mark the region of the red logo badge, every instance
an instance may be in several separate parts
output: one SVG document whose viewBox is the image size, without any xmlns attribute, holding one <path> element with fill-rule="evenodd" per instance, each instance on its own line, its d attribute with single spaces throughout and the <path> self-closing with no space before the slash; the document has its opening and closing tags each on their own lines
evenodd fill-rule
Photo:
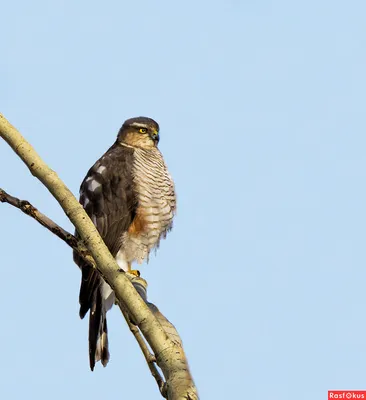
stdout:
<svg viewBox="0 0 366 400">
<path fill-rule="evenodd" d="M 342 391 L 336 390 L 338 391 L 331 390 L 333 391 L 328 391 L 328 400 L 341 399 L 349 400 L 356 399 L 364 399 L 366 400 L 366 391 L 353 390 L 347 391 Z"/>
</svg>

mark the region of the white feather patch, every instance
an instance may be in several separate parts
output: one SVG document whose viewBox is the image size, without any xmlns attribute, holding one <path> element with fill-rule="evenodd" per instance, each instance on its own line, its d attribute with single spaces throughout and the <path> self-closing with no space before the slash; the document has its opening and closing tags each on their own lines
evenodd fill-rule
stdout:
<svg viewBox="0 0 366 400">
<path fill-rule="evenodd" d="M 120 250 L 119 250 L 115 258 L 117 263 L 118 264 L 120 268 L 126 272 L 129 270 L 128 265 L 124 252 L 123 252 Z"/>
<path fill-rule="evenodd" d="M 138 122 L 134 122 L 130 125 L 133 126 L 145 128 L 147 128 L 147 125 L 143 123 Z"/>
<path fill-rule="evenodd" d="M 96 172 L 100 174 L 102 174 L 106 169 L 106 167 L 102 165 L 102 166 L 99 167 Z"/>
<path fill-rule="evenodd" d="M 115 299 L 114 291 L 111 288 L 103 279 L 101 286 L 101 291 L 102 297 L 104 301 L 105 310 L 108 311 L 113 306 Z"/>
<path fill-rule="evenodd" d="M 101 186 L 101 184 L 95 180 L 92 180 L 88 185 L 89 190 L 93 192 L 94 191 L 99 187 Z"/>
</svg>

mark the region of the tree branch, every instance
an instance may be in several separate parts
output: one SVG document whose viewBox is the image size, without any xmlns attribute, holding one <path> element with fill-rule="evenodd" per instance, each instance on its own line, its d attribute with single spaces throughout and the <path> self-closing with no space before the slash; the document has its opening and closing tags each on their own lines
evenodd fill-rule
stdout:
<svg viewBox="0 0 366 400">
<path fill-rule="evenodd" d="M 57 200 L 79 233 L 96 264 L 98 270 L 115 292 L 117 301 L 123 313 L 127 311 L 128 316 L 141 331 L 155 355 L 156 362 L 163 372 L 166 381 L 164 386 L 161 390 L 162 394 L 169 400 L 198 400 L 198 394 L 188 367 L 188 363 L 183 350 L 180 339 L 173 325 L 160 313 L 156 307 L 142 298 L 124 272 L 120 270 L 117 264 L 107 248 L 95 227 L 77 200 L 56 174 L 43 161 L 32 147 L 10 123 L 0 114 L 0 135 L 12 148 L 29 168 L 30 172 L 40 180 Z"/>
<path fill-rule="evenodd" d="M 0 202 L 7 203 L 19 209 L 27 215 L 32 217 L 43 226 L 61 239 L 80 255 L 88 264 L 94 268 L 96 268 L 96 264 L 93 258 L 81 240 L 78 240 L 75 236 L 68 232 L 42 213 L 26 200 L 21 200 L 12 196 L 0 188 Z M 122 312 L 130 329 L 139 345 L 151 372 L 157 383 L 159 389 L 161 393 L 165 383 L 155 365 L 156 359 L 150 351 L 138 328 L 134 325 L 131 322 L 126 311 Z M 131 274 L 127 274 L 128 278 L 135 281 L 131 283 L 136 287 L 138 283 L 140 287 L 142 278 L 141 278 Z"/>
<path fill-rule="evenodd" d="M 78 240 L 75 236 L 65 230 L 45 215 L 42 213 L 26 200 L 21 200 L 17 198 L 10 195 L 2 189 L 0 187 L 0 202 L 7 203 L 19 209 L 24 213 L 29 216 L 33 218 L 43 226 L 61 239 L 69 245 L 73 250 L 77 251 L 80 256 L 90 265 L 96 268 L 96 264 L 93 258 L 90 254 L 88 250 L 85 246 L 82 241 Z"/>
</svg>

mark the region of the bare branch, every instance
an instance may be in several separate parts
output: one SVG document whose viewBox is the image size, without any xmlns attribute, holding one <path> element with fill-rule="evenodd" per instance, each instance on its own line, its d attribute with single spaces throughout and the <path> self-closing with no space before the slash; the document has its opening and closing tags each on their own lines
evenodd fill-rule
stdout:
<svg viewBox="0 0 366 400">
<path fill-rule="evenodd" d="M 180 341 L 173 340 L 176 330 L 165 318 L 157 318 L 148 303 L 139 295 L 125 273 L 122 273 L 93 224 L 77 200 L 56 174 L 43 161 L 32 147 L 10 123 L 0 114 L 0 135 L 12 148 L 19 156 L 27 166 L 32 174 L 38 178 L 48 189 L 59 203 L 72 223 L 76 228 L 95 261 L 99 272 L 114 291 L 120 308 L 125 308 L 132 321 L 136 324 L 146 339 L 155 355 L 156 361 L 164 375 L 166 382 L 163 392 L 169 400 L 198 400 L 198 394 L 188 367 L 187 361 Z"/>
<path fill-rule="evenodd" d="M 0 202 L 7 203 L 19 209 L 24 213 L 29 216 L 33 218 L 43 226 L 61 239 L 66 243 L 73 249 L 78 252 L 81 257 L 89 264 L 95 268 L 96 268 L 96 264 L 93 258 L 90 254 L 88 250 L 85 246 L 82 241 L 78 240 L 75 236 L 65 230 L 41 212 L 26 200 L 21 200 L 17 198 L 10 195 L 2 189 L 0 187 Z"/>
<path fill-rule="evenodd" d="M 141 350 L 143 353 L 151 373 L 155 380 L 162 395 L 162 396 L 166 398 L 166 394 L 164 392 L 165 384 L 164 380 L 161 376 L 156 366 L 156 359 L 154 355 L 150 351 L 146 343 L 146 342 L 142 336 L 140 331 L 137 326 L 132 323 L 129 318 L 127 312 L 123 310 L 122 312 L 131 331 L 139 345 Z"/>
<path fill-rule="evenodd" d="M 7 203 L 17 208 L 34 219 L 47 229 L 56 235 L 72 248 L 90 265 L 96 269 L 96 264 L 93 258 L 81 240 L 79 240 L 73 235 L 65 230 L 33 206 L 32 204 L 25 200 L 21 200 L 12 196 L 0 188 L 0 202 Z M 161 393 L 165 384 L 164 381 L 155 365 L 156 361 L 155 357 L 150 351 L 137 326 L 132 324 L 126 310 L 123 309 L 122 312 L 131 331 L 134 335 L 139 345 L 151 372 L 157 383 L 159 389 Z M 143 279 L 131 274 L 127 274 L 129 279 L 133 279 L 132 285 L 137 286 L 139 289 L 142 284 Z M 143 299 L 146 303 L 146 285 L 144 285 Z"/>
</svg>

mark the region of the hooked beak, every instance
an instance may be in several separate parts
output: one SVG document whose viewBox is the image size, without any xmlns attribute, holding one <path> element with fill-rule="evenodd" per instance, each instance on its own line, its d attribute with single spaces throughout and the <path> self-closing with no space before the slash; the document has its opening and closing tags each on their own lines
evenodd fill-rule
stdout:
<svg viewBox="0 0 366 400">
<path fill-rule="evenodd" d="M 157 131 L 155 131 L 150 134 L 152 135 L 150 135 L 153 140 L 157 145 L 158 143 L 160 138 L 159 136 L 159 132 Z"/>
</svg>

